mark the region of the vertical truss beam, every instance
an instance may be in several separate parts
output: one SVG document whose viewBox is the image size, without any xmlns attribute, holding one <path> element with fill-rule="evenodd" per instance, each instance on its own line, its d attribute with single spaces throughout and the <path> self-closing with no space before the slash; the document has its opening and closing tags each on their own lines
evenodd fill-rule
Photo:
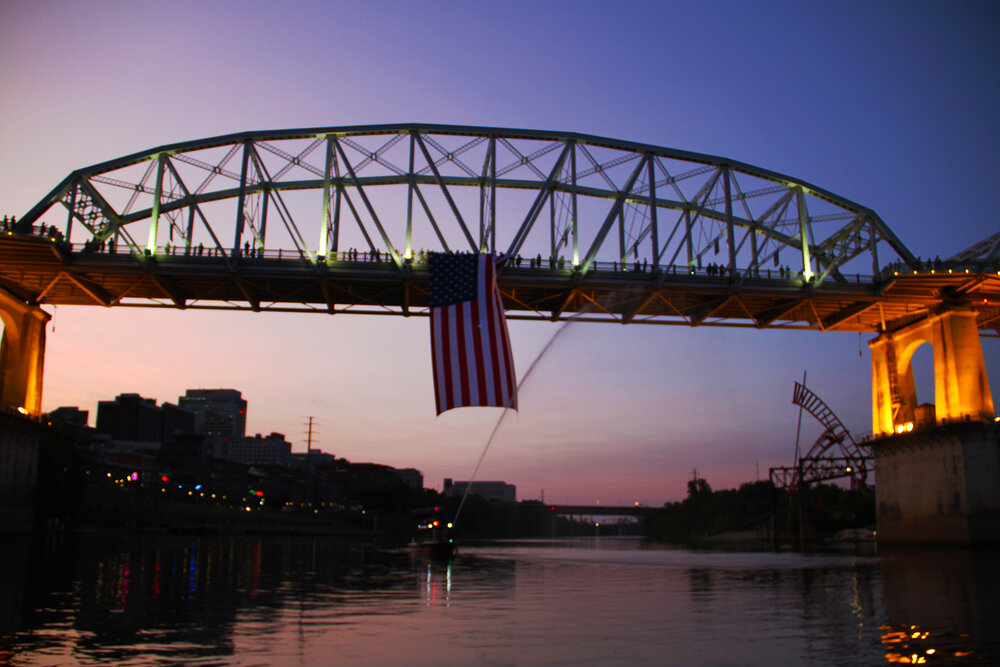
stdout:
<svg viewBox="0 0 1000 667">
<path fill-rule="evenodd" d="M 638 163 L 629 178 L 627 183 L 615 199 L 612 207 L 597 234 L 581 266 L 580 270 L 583 275 L 588 271 L 594 260 L 615 219 L 620 215 L 625 201 L 629 195 L 643 169 L 648 161 L 648 156 L 644 156 Z"/>
<path fill-rule="evenodd" d="M 321 226 L 319 242 L 317 254 L 321 260 L 328 256 L 328 248 L 330 229 L 330 207 L 331 179 L 333 164 L 333 152 L 330 140 L 328 135 L 325 142 L 326 147 L 324 163 L 321 216 Z"/>
<path fill-rule="evenodd" d="M 878 276 L 880 269 L 878 257 L 877 240 L 877 235 L 874 221 L 870 218 L 866 218 L 867 226 L 869 233 L 869 246 L 872 256 L 872 276 Z"/>
<path fill-rule="evenodd" d="M 809 220 L 805 193 L 803 188 L 797 186 L 796 191 L 801 243 L 801 252 L 803 267 L 803 279 L 808 282 L 813 276 L 809 246 L 811 234 L 809 234 Z"/>
<path fill-rule="evenodd" d="M 461 214 L 440 174 L 435 163 L 432 159 L 419 133 L 414 130 L 413 134 L 420 149 L 444 195 L 461 229 L 464 233 L 470 249 L 477 249 L 477 245 L 468 229 L 466 224 Z"/>
<path fill-rule="evenodd" d="M 735 276 L 736 272 L 736 252 L 732 206 L 732 198 L 731 175 L 730 167 L 727 165 L 723 167 L 723 181 L 725 200 L 725 212 L 727 231 L 727 241 L 729 258 L 728 267 L 728 272 L 730 276 Z"/>
<path fill-rule="evenodd" d="M 67 241 L 71 241 L 72 222 L 73 222 L 77 196 L 79 192 L 79 185 L 75 185 L 71 190 L 70 197 L 70 203 L 67 212 L 66 234 L 65 235 Z"/>
<path fill-rule="evenodd" d="M 649 190 L 649 206 L 652 265 L 654 269 L 659 266 L 660 258 L 658 227 L 658 217 L 656 191 L 655 164 L 652 155 L 647 154 Z"/>
<path fill-rule="evenodd" d="M 317 259 L 309 248 L 279 190 L 274 190 L 273 195 L 276 209 L 298 252 L 300 257 L 316 264 Z M 268 200 L 274 182 L 266 167 L 260 157 L 255 147 L 250 146 L 254 168 L 262 185 L 264 201 L 264 212 L 268 206 Z M 263 233 L 263 224 L 266 219 L 262 213 L 262 227 L 257 237 L 261 238 Z M 234 256 L 238 256 L 240 251 L 239 245 L 234 250 Z"/>
<path fill-rule="evenodd" d="M 155 254 L 157 245 L 157 234 L 160 211 L 164 170 L 164 160 L 162 154 L 157 154 L 155 158 L 157 162 L 155 187 L 146 248 L 147 253 L 151 254 Z"/>
<path fill-rule="evenodd" d="M 573 247 L 572 254 L 572 265 L 574 270 L 578 269 L 580 263 L 579 250 L 578 199 L 577 182 L 577 159 L 576 161 L 577 150 L 575 141 L 568 142 L 570 146 L 571 174 L 571 184 L 572 190 L 571 194 L 572 238 Z"/>
<path fill-rule="evenodd" d="M 190 240 L 193 235 L 193 222 L 195 213 L 197 213 L 217 247 L 222 253 L 222 255 L 228 267 L 232 268 L 230 257 L 208 222 L 200 208 L 194 200 L 193 195 L 187 188 L 170 159 L 165 156 L 164 161 L 166 168 L 170 170 L 172 176 L 176 181 L 187 199 L 190 201 L 189 206 L 190 211 L 189 216 L 187 249 L 190 249 Z"/>
<path fill-rule="evenodd" d="M 245 212 L 246 194 L 248 174 L 251 150 L 251 139 L 244 140 L 239 190 L 237 204 L 236 228 L 234 234 L 234 242 L 231 253 L 235 258 L 241 243 L 243 230 L 245 223 Z"/>
<path fill-rule="evenodd" d="M 563 149 L 535 199 L 524 220 L 511 241 L 507 254 L 513 257 L 519 252 L 528 234 L 545 204 L 546 199 L 552 195 L 553 185 L 562 169 L 564 162 L 570 151 L 570 145 L 566 144 Z"/>
<path fill-rule="evenodd" d="M 496 162 L 497 156 L 496 137 L 491 137 L 489 144 L 489 160 L 490 182 L 490 225 L 491 229 L 490 238 L 490 250 L 492 254 L 496 252 L 496 191 L 497 167 Z"/>
<path fill-rule="evenodd" d="M 361 197 L 394 263 L 398 268 L 402 269 L 402 259 L 393 244 L 390 238 L 382 225 L 374 208 L 361 185 L 353 168 L 338 140 L 334 136 L 335 147 L 344 163 L 354 187 Z M 348 198 L 349 205 L 353 206 Z M 356 210 L 354 215 L 357 217 Z M 358 219 L 360 225 L 360 218 Z"/>
<path fill-rule="evenodd" d="M 415 184 L 415 175 L 414 171 L 415 157 L 415 138 L 411 132 L 409 139 L 407 185 L 406 239 L 404 253 L 404 259 L 412 259 L 412 235 L 413 213 L 413 200 Z"/>
</svg>

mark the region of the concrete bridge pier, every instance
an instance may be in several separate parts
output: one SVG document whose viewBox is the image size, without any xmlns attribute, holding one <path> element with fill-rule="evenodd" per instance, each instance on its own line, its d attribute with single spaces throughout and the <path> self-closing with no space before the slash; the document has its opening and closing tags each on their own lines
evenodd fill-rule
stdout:
<svg viewBox="0 0 1000 667">
<path fill-rule="evenodd" d="M 869 343 L 872 353 L 872 379 L 873 449 L 876 470 L 878 539 L 880 543 L 978 544 L 1000 542 L 1000 429 L 994 420 L 993 407 L 975 315 L 972 310 L 949 310 L 929 317 L 890 334 L 883 334 Z M 918 406 L 911 362 L 914 352 L 925 342 L 933 346 L 935 401 L 934 406 Z"/>
<path fill-rule="evenodd" d="M 878 543 L 902 543 L 956 544 L 963 545 L 1000 543 L 1000 431 L 995 422 L 971 421 L 946 424 L 877 440 L 873 444 L 875 458 Z"/>
<path fill-rule="evenodd" d="M 26 304 L 0 288 L 0 320 L 3 324 L 3 333 L 0 342 L 0 409 L 15 410 L 31 416 L 41 415 L 45 337 L 45 327 L 51 316 L 40 308 Z"/>
<path fill-rule="evenodd" d="M 0 412 L 0 535 L 7 532 L 20 532 L 30 530 L 34 523 L 36 490 L 40 447 L 46 428 L 37 422 L 21 415 L 13 415 Z"/>
<path fill-rule="evenodd" d="M 932 316 L 890 334 L 882 334 L 869 343 L 872 353 L 872 432 L 875 437 L 912 430 L 914 426 L 925 426 L 969 419 L 994 419 L 994 408 L 985 367 L 977 322 L 977 312 L 970 310 L 950 310 Z M 934 414 L 928 414 L 918 407 L 911 361 L 915 352 L 924 343 L 932 344 L 934 356 Z"/>
</svg>

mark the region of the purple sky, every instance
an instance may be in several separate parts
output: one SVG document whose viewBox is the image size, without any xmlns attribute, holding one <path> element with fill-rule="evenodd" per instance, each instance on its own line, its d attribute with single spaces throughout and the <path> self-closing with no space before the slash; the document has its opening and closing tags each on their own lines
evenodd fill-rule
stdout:
<svg viewBox="0 0 1000 667">
<path fill-rule="evenodd" d="M 993 200 L 1000 148 L 999 9 L 994 2 L 682 2 L 333 3 L 325 2 L 35 2 L 0 2 L 0 213 L 21 215 L 74 169 L 160 145 L 240 131 L 338 125 L 411 122 L 566 130 L 718 155 L 803 179 L 875 210 L 916 255 L 946 257 L 997 231 Z M 544 496 L 554 502 L 651 503 L 681 498 L 694 468 L 716 488 L 729 488 L 792 460 L 798 412 L 790 402 L 793 384 L 808 369 L 810 385 L 857 434 L 870 431 L 870 358 L 858 334 L 573 324 L 539 364 L 486 458 L 478 477 L 516 483 L 520 499 Z M 303 452 L 306 416 L 319 419 L 319 447 L 340 456 L 423 470 L 427 485 L 440 488 L 442 477 L 468 478 L 499 413 L 494 409 L 462 409 L 434 418 L 427 319 L 190 312 L 65 307 L 56 309 L 47 349 L 44 406 L 78 405 L 94 414 L 97 402 L 125 391 L 172 402 L 189 387 L 233 387 L 247 397 L 249 432 L 281 431 Z M 512 321 L 510 329 L 519 374 L 523 374 L 558 325 Z M 989 372 L 999 384 L 1000 344 L 994 337 L 983 341 Z M 802 434 L 806 448 L 821 432 L 809 416 Z"/>
</svg>

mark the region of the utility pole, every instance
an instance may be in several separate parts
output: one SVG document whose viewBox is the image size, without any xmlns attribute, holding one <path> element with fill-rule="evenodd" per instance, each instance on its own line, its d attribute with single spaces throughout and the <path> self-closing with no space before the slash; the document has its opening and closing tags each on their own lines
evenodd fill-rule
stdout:
<svg viewBox="0 0 1000 667">
<path fill-rule="evenodd" d="M 306 470 L 306 490 L 307 502 L 312 506 L 312 467 L 311 463 L 312 457 L 312 441 L 314 417 L 308 415 L 307 447 Z"/>
<path fill-rule="evenodd" d="M 800 446 L 799 440 L 800 440 L 803 407 L 800 403 L 800 408 L 798 418 L 798 422 L 795 446 L 794 459 L 794 465 L 799 466 Z M 805 387 L 806 383 L 807 371 L 804 369 L 803 376 L 802 386 Z"/>
</svg>

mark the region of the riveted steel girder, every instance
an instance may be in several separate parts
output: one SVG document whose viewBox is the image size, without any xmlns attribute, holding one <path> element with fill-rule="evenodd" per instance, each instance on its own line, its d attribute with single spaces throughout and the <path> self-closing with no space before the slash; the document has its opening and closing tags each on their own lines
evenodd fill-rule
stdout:
<svg viewBox="0 0 1000 667">
<path fill-rule="evenodd" d="M 932 291 L 894 302 L 893 295 L 915 284 L 910 273 L 923 267 L 874 211 L 805 181 L 726 158 L 577 133 L 439 125 L 401 124 L 248 132 L 161 146 L 74 171 L 16 222 L 15 237 L 41 236 L 59 250 L 44 257 L 55 266 L 41 267 L 26 244 L 0 238 L 15 261 L 0 268 L 0 284 L 34 302 L 177 307 L 420 313 L 424 301 L 425 251 L 504 251 L 510 256 L 499 282 L 510 317 L 582 317 L 632 322 L 876 330 L 938 302 Z M 950 292 L 969 303 L 996 288 L 989 276 L 971 292 Z"/>
</svg>

